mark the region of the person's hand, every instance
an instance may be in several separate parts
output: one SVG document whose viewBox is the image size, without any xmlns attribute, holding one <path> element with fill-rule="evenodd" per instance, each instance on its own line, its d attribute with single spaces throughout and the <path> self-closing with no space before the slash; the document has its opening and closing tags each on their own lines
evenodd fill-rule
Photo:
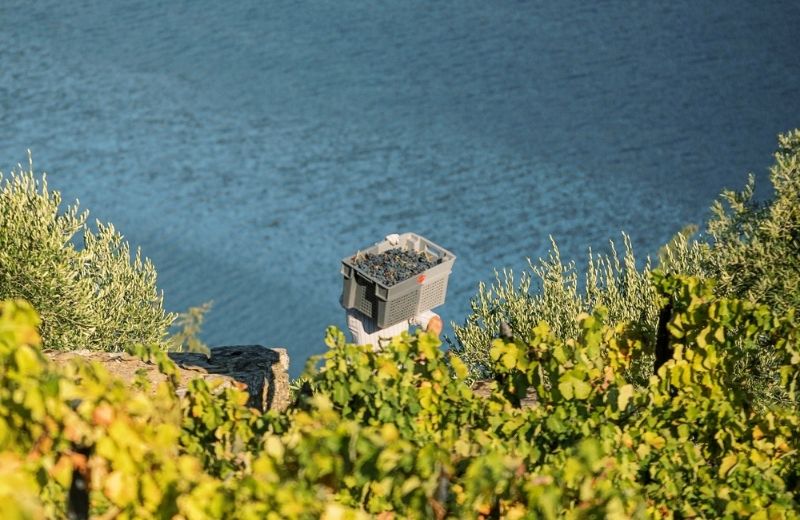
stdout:
<svg viewBox="0 0 800 520">
<path fill-rule="evenodd" d="M 441 334 L 443 327 L 443 323 L 441 318 L 438 315 L 431 318 L 428 323 L 425 330 L 430 333 L 434 333 L 437 337 Z"/>
</svg>

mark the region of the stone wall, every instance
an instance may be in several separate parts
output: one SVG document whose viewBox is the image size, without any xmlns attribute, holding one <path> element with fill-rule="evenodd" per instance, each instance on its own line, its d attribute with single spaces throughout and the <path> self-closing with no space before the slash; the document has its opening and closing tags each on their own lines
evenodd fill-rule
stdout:
<svg viewBox="0 0 800 520">
<path fill-rule="evenodd" d="M 199 377 L 209 380 L 221 380 L 223 384 L 246 389 L 250 396 L 248 405 L 261 410 L 284 410 L 289 404 L 289 356 L 284 348 L 269 348 L 257 345 L 213 347 L 210 359 L 202 354 L 177 352 L 169 353 L 169 357 L 176 363 L 179 373 L 179 382 L 178 393 L 184 393 L 190 380 Z M 45 352 L 48 357 L 57 362 L 77 356 L 100 363 L 111 373 L 125 381 L 132 383 L 140 374 L 147 378 L 154 385 L 166 379 L 154 364 L 147 363 L 134 356 L 124 353 L 115 353 L 81 350 L 83 351 Z"/>
</svg>

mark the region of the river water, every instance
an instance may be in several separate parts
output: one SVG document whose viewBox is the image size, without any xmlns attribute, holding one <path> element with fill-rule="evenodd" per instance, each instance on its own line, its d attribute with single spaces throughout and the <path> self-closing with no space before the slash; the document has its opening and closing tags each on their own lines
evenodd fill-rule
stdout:
<svg viewBox="0 0 800 520">
<path fill-rule="evenodd" d="M 527 259 L 546 255 L 552 234 L 565 258 L 584 262 L 587 249 L 602 250 L 623 231 L 629 233 L 639 257 L 650 254 L 686 223 L 702 221 L 720 189 L 742 187 L 750 170 L 758 175 L 761 196 L 768 196 L 766 176 L 777 133 L 800 125 L 800 2 L 672 2 L 658 7 L 650 3 L 538 2 L 495 0 L 371 2 L 361 1 L 36 1 L 2 0 L 0 12 L 0 169 L 7 172 L 32 151 L 35 170 L 48 172 L 50 185 L 117 228 L 155 262 L 168 309 L 179 310 L 213 299 L 202 337 L 211 344 L 259 344 L 288 347 L 295 376 L 309 354 L 322 352 L 325 326 L 342 326 L 340 259 L 392 232 L 416 231 L 457 254 L 446 304 L 439 309 L 446 321 L 463 322 L 479 280 L 492 280 L 494 268 L 523 268 Z"/>
</svg>

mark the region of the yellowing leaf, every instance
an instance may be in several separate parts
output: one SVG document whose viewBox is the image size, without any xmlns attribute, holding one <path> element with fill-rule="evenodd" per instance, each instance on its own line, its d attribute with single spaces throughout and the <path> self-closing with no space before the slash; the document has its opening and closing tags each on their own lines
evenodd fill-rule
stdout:
<svg viewBox="0 0 800 520">
<path fill-rule="evenodd" d="M 392 361 L 388 360 L 381 360 L 381 365 L 377 372 L 378 379 L 384 380 L 388 379 L 397 378 L 399 375 L 399 371 L 396 365 Z"/>
<path fill-rule="evenodd" d="M 387 423 L 381 426 L 381 436 L 385 442 L 390 443 L 397 441 L 400 437 L 398 429 L 395 425 L 390 423 Z"/>
<path fill-rule="evenodd" d="M 466 439 L 460 438 L 454 442 L 453 448 L 456 454 L 462 457 L 468 457 L 471 452 L 471 444 Z"/>
<path fill-rule="evenodd" d="M 265 450 L 269 456 L 281 463 L 283 460 L 285 449 L 283 444 L 277 436 L 271 435 L 266 438 L 264 445 Z"/>
<path fill-rule="evenodd" d="M 637 448 L 636 451 L 637 455 L 641 460 L 649 455 L 651 451 L 650 447 L 646 444 L 640 444 Z"/>
<path fill-rule="evenodd" d="M 465 379 L 468 375 L 469 371 L 465 364 L 462 362 L 458 356 L 450 356 L 450 363 L 458 379 Z"/>
<path fill-rule="evenodd" d="M 698 346 L 702 348 L 706 348 L 708 344 L 708 339 L 711 334 L 711 329 L 708 325 L 701 330 L 698 334 L 696 338 L 696 342 Z"/>
<path fill-rule="evenodd" d="M 501 356 L 505 350 L 505 343 L 500 339 L 495 339 L 492 343 L 489 353 L 492 361 L 497 361 Z"/>
<path fill-rule="evenodd" d="M 194 478 L 202 472 L 202 466 L 199 460 L 193 457 L 187 455 L 179 456 L 177 466 L 181 477 L 187 480 Z"/>
<path fill-rule="evenodd" d="M 36 351 L 33 348 L 26 345 L 22 345 L 15 351 L 15 361 L 18 369 L 22 374 L 31 375 L 36 375 L 42 372 L 42 366 Z"/>
<path fill-rule="evenodd" d="M 574 390 L 575 398 L 579 400 L 584 400 L 588 398 L 590 394 L 592 389 L 591 385 L 583 381 L 575 379 L 572 384 Z"/>
<path fill-rule="evenodd" d="M 163 491 L 160 485 L 156 482 L 151 474 L 143 474 L 140 478 L 143 502 L 151 507 L 156 507 L 163 498 Z"/>
<path fill-rule="evenodd" d="M 525 507 L 519 504 L 516 504 L 505 511 L 504 516 L 507 520 L 520 520 L 526 517 L 527 511 Z"/>
<path fill-rule="evenodd" d="M 564 350 L 563 346 L 557 344 L 553 349 L 553 356 L 561 365 L 565 364 L 568 360 L 567 354 Z"/>
<path fill-rule="evenodd" d="M 518 357 L 519 349 L 514 344 L 509 344 L 505 353 L 503 354 L 502 359 L 503 366 L 508 369 L 512 369 L 516 366 Z"/>
<path fill-rule="evenodd" d="M 729 454 L 722 459 L 719 470 L 719 476 L 724 478 L 728 474 L 735 464 L 737 463 L 738 459 L 736 454 Z"/>
<path fill-rule="evenodd" d="M 406 479 L 403 483 L 401 487 L 401 494 L 405 495 L 413 491 L 418 488 L 422 484 L 419 478 L 413 475 Z"/>
<path fill-rule="evenodd" d="M 661 449 L 665 446 L 666 442 L 664 438 L 657 434 L 652 432 L 646 432 L 642 434 L 642 439 L 649 445 L 656 449 Z"/>
<path fill-rule="evenodd" d="M 328 503 L 321 517 L 322 520 L 343 520 L 347 517 L 347 513 L 346 509 L 342 506 L 338 504 L 332 503 Z"/>
<path fill-rule="evenodd" d="M 104 492 L 111 502 L 120 507 L 124 507 L 133 501 L 136 495 L 136 483 L 131 476 L 120 471 L 113 471 L 107 478 L 104 484 Z"/>
<path fill-rule="evenodd" d="M 565 399 L 570 400 L 573 398 L 573 389 L 571 381 L 563 381 L 558 384 L 559 391 Z"/>
<path fill-rule="evenodd" d="M 621 410 L 625 410 L 634 392 L 634 387 L 630 384 L 626 384 L 619 388 L 619 393 L 617 401 L 618 409 Z"/>
<path fill-rule="evenodd" d="M 72 478 L 73 466 L 70 457 L 66 455 L 62 455 L 56 464 L 50 469 L 49 473 L 62 487 L 66 488 L 70 485 Z"/>
<path fill-rule="evenodd" d="M 756 450 L 752 450 L 749 457 L 751 461 L 757 465 L 763 465 L 769 463 L 769 459 L 768 459 L 760 452 Z"/>
<path fill-rule="evenodd" d="M 546 321 L 540 321 L 539 323 L 533 330 L 534 335 L 538 337 L 543 338 L 549 336 L 550 332 L 550 328 Z"/>
</svg>

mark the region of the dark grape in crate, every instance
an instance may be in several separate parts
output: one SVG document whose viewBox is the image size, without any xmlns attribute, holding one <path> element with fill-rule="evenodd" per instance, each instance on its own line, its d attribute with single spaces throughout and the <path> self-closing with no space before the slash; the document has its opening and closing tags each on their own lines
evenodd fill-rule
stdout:
<svg viewBox="0 0 800 520">
<path fill-rule="evenodd" d="M 435 308 L 445 302 L 448 279 L 456 257 L 452 253 L 422 236 L 410 232 L 395 236 L 396 241 L 385 240 L 342 259 L 343 290 L 342 301 L 345 308 L 356 309 L 367 316 L 375 319 L 379 328 L 384 328 L 408 319 L 422 312 Z"/>
</svg>

